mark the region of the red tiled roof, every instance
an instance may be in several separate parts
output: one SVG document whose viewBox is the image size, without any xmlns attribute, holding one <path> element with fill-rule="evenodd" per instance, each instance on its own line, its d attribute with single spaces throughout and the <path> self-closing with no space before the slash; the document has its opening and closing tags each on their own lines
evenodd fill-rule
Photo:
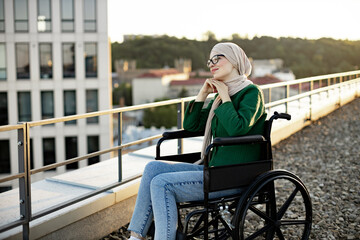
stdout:
<svg viewBox="0 0 360 240">
<path fill-rule="evenodd" d="M 157 77 L 161 77 L 165 75 L 176 74 L 180 73 L 179 72 L 178 70 L 171 68 L 169 69 L 155 69 L 149 70 L 149 71 L 138 76 L 138 78 L 152 77 L 156 78 Z"/>
</svg>

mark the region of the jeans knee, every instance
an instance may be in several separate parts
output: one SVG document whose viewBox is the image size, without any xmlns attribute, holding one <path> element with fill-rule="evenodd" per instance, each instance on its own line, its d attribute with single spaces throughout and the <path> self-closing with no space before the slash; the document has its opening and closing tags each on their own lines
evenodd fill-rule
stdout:
<svg viewBox="0 0 360 240">
<path fill-rule="evenodd" d="M 158 172 L 162 165 L 163 163 L 164 165 L 164 163 L 157 161 L 152 161 L 148 163 L 147 164 L 145 167 L 144 172 L 149 172 L 151 173 Z"/>
<path fill-rule="evenodd" d="M 163 174 L 160 174 L 156 176 L 151 180 L 150 187 L 151 192 L 154 193 L 160 190 L 161 189 L 170 190 L 171 184 L 164 178 Z"/>
</svg>

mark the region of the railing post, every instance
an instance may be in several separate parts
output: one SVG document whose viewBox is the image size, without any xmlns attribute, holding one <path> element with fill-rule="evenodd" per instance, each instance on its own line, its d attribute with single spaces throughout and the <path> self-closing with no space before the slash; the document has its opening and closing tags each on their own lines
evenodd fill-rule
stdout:
<svg viewBox="0 0 360 240">
<path fill-rule="evenodd" d="M 184 104 L 183 99 L 181 102 L 177 104 L 177 127 L 178 129 L 182 129 L 183 115 L 183 102 Z M 178 154 L 182 154 L 183 150 L 183 143 L 182 139 L 178 139 Z"/>
<path fill-rule="evenodd" d="M 290 95 L 290 87 L 288 83 L 285 88 L 285 95 L 286 99 L 288 99 Z M 286 101 L 285 106 L 285 113 L 288 113 L 288 101 Z"/>
<path fill-rule="evenodd" d="M 121 146 L 122 144 L 122 112 L 119 112 L 118 115 L 118 146 Z M 122 180 L 122 148 L 118 149 L 118 182 L 121 182 Z"/>
<path fill-rule="evenodd" d="M 310 97 L 309 112 L 309 119 L 311 122 L 312 116 L 312 94 L 310 94 L 309 98 Z M 311 80 L 310 83 L 310 89 L 309 89 L 311 93 L 313 91 L 313 80 Z"/>
<path fill-rule="evenodd" d="M 18 153 L 19 173 L 25 173 L 24 177 L 19 178 L 19 188 L 20 216 L 21 220 L 25 220 L 25 223 L 23 225 L 23 239 L 29 239 L 30 232 L 29 223 L 31 219 L 31 206 L 30 175 L 29 142 L 29 130 L 28 125 L 29 124 L 25 123 L 22 128 L 18 130 Z"/>
</svg>

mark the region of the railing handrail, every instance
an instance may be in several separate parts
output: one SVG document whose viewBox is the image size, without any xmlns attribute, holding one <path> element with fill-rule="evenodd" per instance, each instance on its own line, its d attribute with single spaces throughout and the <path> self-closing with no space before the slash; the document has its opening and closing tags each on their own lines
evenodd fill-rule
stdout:
<svg viewBox="0 0 360 240">
<path fill-rule="evenodd" d="M 265 89 L 279 87 L 283 87 L 289 85 L 296 85 L 304 83 L 322 80 L 326 79 L 330 79 L 340 77 L 348 76 L 353 75 L 360 74 L 360 70 L 355 70 L 357 71 L 351 71 L 342 73 L 338 73 L 323 75 L 310 77 L 304 78 L 288 81 L 276 83 L 260 85 L 261 89 Z"/>
<path fill-rule="evenodd" d="M 26 194 L 29 190 L 31 195 L 31 187 L 26 185 L 30 182 L 30 176 L 34 174 L 97 156 L 114 151 L 119 151 L 119 182 L 117 182 L 63 203 L 41 211 L 34 214 L 31 213 L 31 201 L 28 199 L 25 200 L 27 206 L 21 208 L 26 216 L 13 222 L 0 227 L 0 232 L 6 231 L 14 227 L 22 225 L 24 229 L 26 224 L 26 231 L 24 230 L 23 237 L 28 237 L 29 223 L 30 221 L 53 212 L 110 189 L 115 186 L 119 186 L 131 180 L 128 179 L 122 180 L 120 172 L 122 149 L 128 147 L 157 139 L 162 135 L 157 135 L 123 144 L 121 140 L 122 132 L 122 113 L 175 104 L 178 104 L 178 121 L 182 122 L 184 114 L 184 104 L 195 99 L 195 95 L 190 97 L 181 98 L 157 102 L 118 108 L 100 111 L 69 116 L 36 121 L 24 122 L 14 125 L 0 126 L 0 132 L 18 130 L 22 133 L 18 137 L 18 145 L 22 147 L 23 154 L 22 159 L 19 156 L 19 165 L 22 165 L 22 169 L 19 173 L 0 178 L 0 183 L 6 182 L 17 179 L 24 181 L 20 190 L 21 194 Z M 90 153 L 83 156 L 77 157 L 61 162 L 56 163 L 39 168 L 30 170 L 28 157 L 30 149 L 29 147 L 30 131 L 31 127 L 39 126 L 69 121 L 111 114 L 118 114 L 119 118 L 118 132 L 119 138 L 118 146 L 111 147 L 100 151 Z M 268 109 L 275 106 L 284 104 L 304 98 L 310 97 L 315 94 L 334 89 L 341 89 L 341 87 L 350 84 L 360 84 L 360 70 L 348 72 L 324 75 L 271 84 L 261 85 L 260 88 L 264 90 L 268 88 L 270 96 L 272 88 L 282 87 L 286 87 L 287 95 L 282 99 L 271 102 L 271 96 L 270 101 L 264 105 Z M 294 85 L 300 85 L 304 83 L 311 83 L 311 90 L 292 96 L 288 95 L 289 86 Z M 328 86 L 322 86 L 314 90 L 312 84 L 316 81 L 327 80 L 328 80 Z M 339 78 L 340 82 L 330 82 L 329 79 Z M 350 75 L 352 79 L 342 79 Z M 210 94 L 208 98 L 212 97 L 216 94 Z M 27 144 L 23 146 L 25 140 Z M 135 179 L 142 175 L 134 177 Z"/>
</svg>

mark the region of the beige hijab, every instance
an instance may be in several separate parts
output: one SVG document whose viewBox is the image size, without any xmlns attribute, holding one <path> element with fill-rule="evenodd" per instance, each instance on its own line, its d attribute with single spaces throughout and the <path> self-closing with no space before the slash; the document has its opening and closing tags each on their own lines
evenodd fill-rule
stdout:
<svg viewBox="0 0 360 240">
<path fill-rule="evenodd" d="M 210 57 L 211 57 L 217 54 L 223 54 L 228 61 L 238 70 L 239 76 L 233 79 L 224 82 L 228 87 L 229 95 L 232 96 L 253 82 L 247 79 L 251 72 L 251 65 L 250 61 L 243 50 L 237 45 L 233 43 L 217 43 L 213 48 L 211 52 Z M 211 123 L 213 118 L 215 114 L 214 112 L 217 107 L 221 104 L 221 100 L 220 96 L 217 96 L 214 101 L 210 110 L 205 129 L 201 156 L 202 160 L 206 149 L 206 148 L 211 142 L 212 135 L 211 130 Z"/>
</svg>

